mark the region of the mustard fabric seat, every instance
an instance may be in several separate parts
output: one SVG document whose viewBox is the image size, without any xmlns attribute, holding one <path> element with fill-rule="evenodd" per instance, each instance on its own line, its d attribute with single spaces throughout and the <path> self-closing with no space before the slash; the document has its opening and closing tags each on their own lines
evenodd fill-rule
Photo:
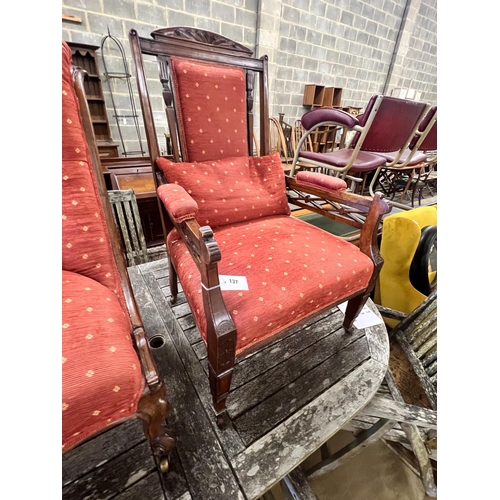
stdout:
<svg viewBox="0 0 500 500">
<path fill-rule="evenodd" d="M 410 280 L 410 267 L 419 243 L 422 229 L 427 226 L 437 226 L 437 205 L 421 207 L 403 212 L 396 213 L 386 217 L 383 224 L 380 252 L 384 260 L 384 265 L 380 273 L 376 287 L 374 301 L 378 304 L 407 314 L 413 311 L 426 297 L 413 286 Z M 387 325 L 393 328 L 398 324 L 397 320 L 385 318 Z"/>
</svg>

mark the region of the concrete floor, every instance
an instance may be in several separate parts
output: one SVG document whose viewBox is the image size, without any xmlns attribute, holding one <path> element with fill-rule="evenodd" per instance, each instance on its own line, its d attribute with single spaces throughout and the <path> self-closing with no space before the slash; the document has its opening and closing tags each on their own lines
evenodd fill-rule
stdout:
<svg viewBox="0 0 500 500">
<path fill-rule="evenodd" d="M 379 441 L 369 445 L 359 454 L 336 469 L 319 477 L 308 481 L 319 500 L 431 500 L 424 491 L 421 481 L 400 458 L 382 442 Z M 330 452 L 334 452 L 352 440 L 352 433 L 345 431 L 339 431 L 328 443 Z M 303 468 L 307 469 L 320 461 L 320 454 L 318 450 L 303 463 Z M 276 500 L 284 500 L 280 487 L 276 486 L 271 491 Z"/>
</svg>

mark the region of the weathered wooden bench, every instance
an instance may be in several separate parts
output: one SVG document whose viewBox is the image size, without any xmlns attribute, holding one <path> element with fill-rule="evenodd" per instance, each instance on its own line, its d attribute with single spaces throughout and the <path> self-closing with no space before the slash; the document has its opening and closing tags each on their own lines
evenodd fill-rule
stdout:
<svg viewBox="0 0 500 500">
<path fill-rule="evenodd" d="M 123 250 L 126 256 L 128 266 L 138 265 L 149 261 L 147 250 L 147 246 L 143 230 L 135 194 L 132 188 L 127 190 L 109 190 L 108 195 L 113 211 L 113 215 L 124 247 Z"/>
<path fill-rule="evenodd" d="M 390 352 L 389 369 L 383 383 L 375 396 L 364 409 L 355 416 L 344 429 L 354 432 L 355 439 L 333 455 L 329 455 L 327 447 L 321 448 L 326 458 L 306 471 L 306 476 L 310 478 L 327 473 L 362 451 L 370 443 L 381 438 L 416 473 L 421 477 L 427 495 L 435 497 L 437 493 L 435 474 L 437 465 L 437 289 L 432 294 L 409 315 L 405 315 L 394 310 L 378 306 L 380 312 L 385 316 L 401 321 L 390 333 Z"/>
</svg>

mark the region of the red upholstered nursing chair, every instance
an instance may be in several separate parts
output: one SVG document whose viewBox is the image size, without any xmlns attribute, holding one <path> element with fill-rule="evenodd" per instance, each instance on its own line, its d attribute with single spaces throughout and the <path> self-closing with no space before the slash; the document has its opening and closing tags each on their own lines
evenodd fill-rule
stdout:
<svg viewBox="0 0 500 500">
<path fill-rule="evenodd" d="M 142 322 L 132 291 L 104 183 L 83 86 L 84 72 L 71 66 L 71 50 L 63 40 L 62 45 L 62 329 L 62 452 L 67 452 L 100 432 L 129 419 L 138 418 L 143 420 L 145 433 L 163 471 L 168 467 L 168 457 L 174 443 L 163 426 L 168 410 L 165 387 L 150 353 Z"/>
<path fill-rule="evenodd" d="M 222 422 L 235 362 L 279 336 L 286 335 L 287 329 L 309 317 L 348 300 L 344 328 L 351 329 L 354 320 L 369 297 L 382 263 L 376 247 L 375 231 L 383 214 L 391 209 L 378 195 L 372 200 L 347 192 L 344 180 L 310 172 L 293 182 L 318 192 L 332 201 L 353 207 L 366 215 L 359 247 L 291 216 L 287 195 L 287 183 L 279 153 L 269 153 L 269 128 L 267 70 L 267 55 L 257 60 L 246 47 L 214 33 L 187 27 L 176 27 L 154 31 L 149 38 L 141 38 L 134 29 L 129 34 L 149 149 L 164 225 L 168 255 L 172 301 L 176 300 L 179 280 L 207 348 L 210 386 L 218 422 Z M 174 160 L 160 156 L 142 54 L 157 56 L 167 117 L 173 141 Z M 258 76 L 259 106 L 260 156 L 252 157 L 254 76 Z M 232 290 L 225 289 L 222 276 L 229 276 L 248 285 Z"/>
</svg>

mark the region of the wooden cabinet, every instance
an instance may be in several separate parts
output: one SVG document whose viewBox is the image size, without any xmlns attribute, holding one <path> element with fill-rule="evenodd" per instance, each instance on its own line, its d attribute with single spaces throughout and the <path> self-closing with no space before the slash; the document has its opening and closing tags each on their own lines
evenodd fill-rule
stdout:
<svg viewBox="0 0 500 500">
<path fill-rule="evenodd" d="M 304 89 L 303 102 L 304 107 L 305 106 L 335 108 L 341 108 L 342 88 L 330 87 L 326 87 L 322 85 L 311 84 L 307 84 Z"/>
<path fill-rule="evenodd" d="M 303 101 L 303 106 L 310 107 L 336 108 L 347 112 L 355 116 L 359 114 L 362 108 L 342 104 L 342 88 L 332 87 L 326 87 L 322 85 L 310 84 L 306 84 L 304 88 Z"/>
<path fill-rule="evenodd" d="M 101 47 L 92 45 L 71 42 L 67 42 L 72 51 L 72 57 L 73 65 L 81 67 L 87 72 L 87 76 L 84 82 L 87 101 L 89 105 L 97 146 L 101 157 L 119 157 L 118 145 L 113 142 L 110 129 L 102 87 L 96 53 L 96 51 Z"/>
</svg>

